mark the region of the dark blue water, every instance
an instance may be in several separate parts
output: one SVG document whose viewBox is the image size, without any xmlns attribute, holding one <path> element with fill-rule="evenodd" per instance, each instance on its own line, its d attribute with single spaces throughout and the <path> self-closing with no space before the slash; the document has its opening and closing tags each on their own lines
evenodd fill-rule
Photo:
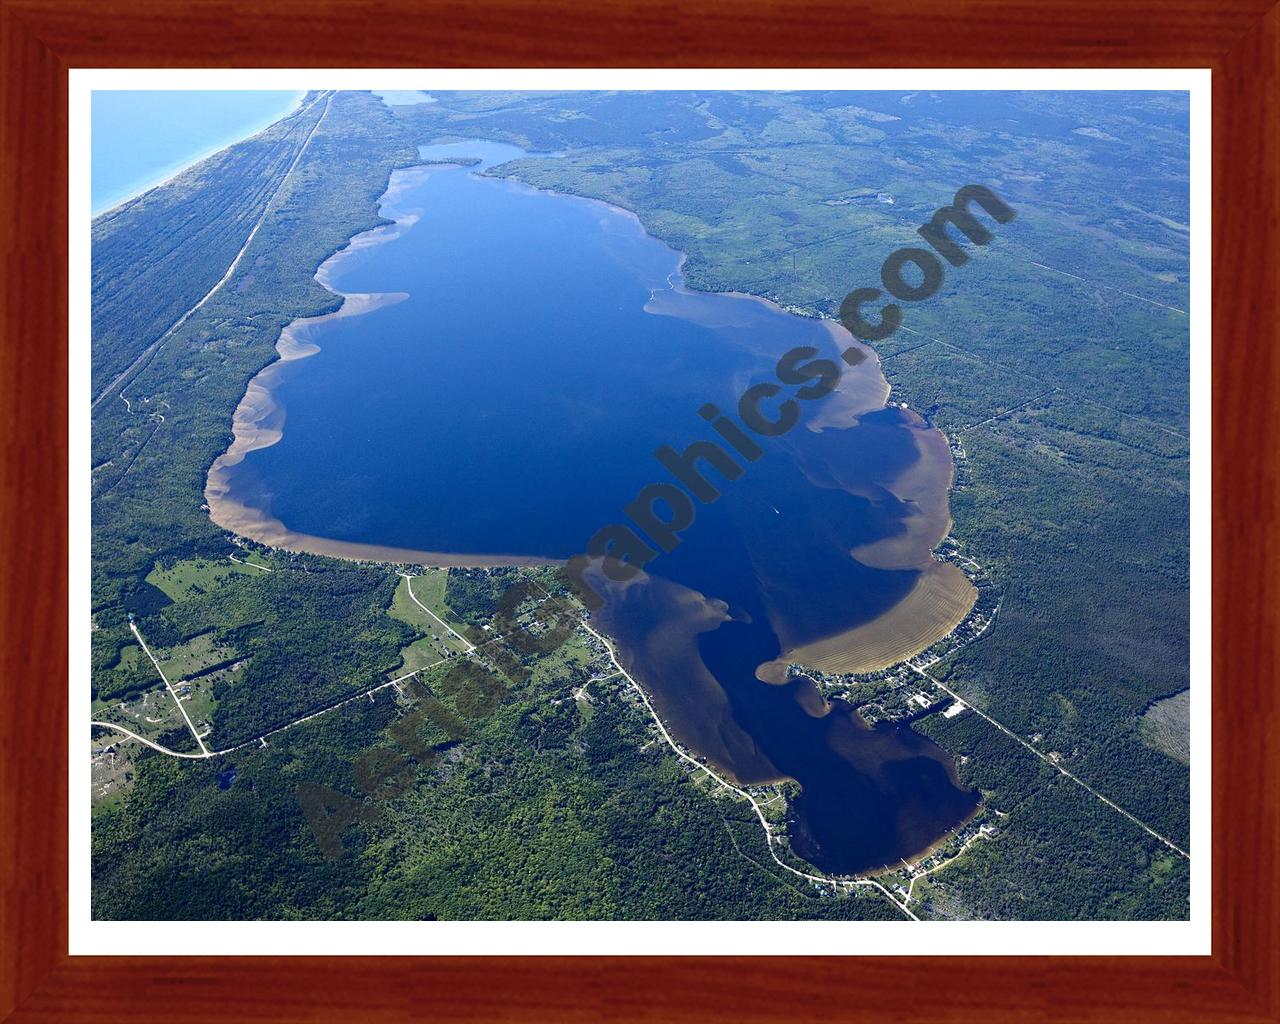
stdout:
<svg viewBox="0 0 1280 1024">
<path fill-rule="evenodd" d="M 413 172 L 383 212 L 407 222 L 393 241 L 357 249 L 334 266 L 330 283 L 343 292 L 406 292 L 409 299 L 362 316 L 319 324 L 308 335 L 322 350 L 288 367 L 274 392 L 286 420 L 280 443 L 251 453 L 232 477 L 234 491 L 301 534 L 432 551 L 571 557 L 601 525 L 623 521 L 622 509 L 645 484 L 671 479 L 652 456 L 657 447 L 716 437 L 697 414 L 707 401 L 731 411 L 745 386 L 773 379 L 776 358 L 798 344 L 836 352 L 829 327 L 744 297 L 688 294 L 677 288 L 679 255 L 644 233 L 635 219 L 603 204 L 542 192 L 453 166 Z M 776 686 L 758 681 L 754 670 L 788 647 L 874 619 L 914 585 L 918 571 L 870 569 L 847 556 L 851 549 L 897 533 L 910 512 L 882 486 L 919 457 L 906 416 L 893 409 L 869 413 L 846 429 L 794 429 L 785 438 L 760 440 L 767 453 L 733 483 L 707 472 L 724 497 L 704 507 L 676 550 L 650 563 L 651 583 L 614 595 L 598 620 L 623 643 L 629 661 L 680 738 L 748 783 L 792 776 L 804 787 L 791 830 L 796 851 L 828 871 L 857 872 L 919 851 L 971 812 L 977 796 L 958 787 L 947 755 L 908 729 L 867 729 L 843 703 L 828 704 L 807 679 Z M 480 155 L 489 165 L 519 154 L 511 147 L 472 143 L 426 150 L 428 158 Z"/>
</svg>

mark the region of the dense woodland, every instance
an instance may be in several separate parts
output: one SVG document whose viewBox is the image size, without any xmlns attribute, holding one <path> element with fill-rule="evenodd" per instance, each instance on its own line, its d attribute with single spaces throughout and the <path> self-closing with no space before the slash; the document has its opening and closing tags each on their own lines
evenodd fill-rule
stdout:
<svg viewBox="0 0 1280 1024">
<path fill-rule="evenodd" d="M 997 579 L 1003 597 L 997 625 L 939 669 L 948 685 L 1183 847 L 1188 841 L 1188 768 L 1147 742 L 1139 720 L 1150 702 L 1188 687 L 1188 589 L 1187 116 L 1186 103 L 1166 96 L 723 94 L 577 95 L 437 94 L 438 102 L 391 110 L 366 93 L 310 97 L 312 106 L 95 224 L 95 392 L 141 357 L 141 366 L 94 410 L 94 691 L 99 700 L 127 701 L 157 685 L 146 659 L 128 658 L 130 612 L 147 640 L 175 659 L 212 628 L 211 646 L 245 663 L 233 681 L 219 680 L 211 723 L 220 746 L 251 737 L 394 673 L 414 630 L 386 614 L 397 579 L 388 569 L 260 552 L 278 572 L 226 577 L 174 599 L 156 585 L 157 571 L 237 551 L 200 509 L 206 469 L 229 442 L 231 412 L 287 322 L 337 305 L 311 277 L 324 258 L 377 220 L 377 201 L 393 168 L 411 163 L 417 143 L 486 137 L 563 155 L 511 163 L 489 171 L 634 209 L 650 232 L 687 252 L 691 286 L 765 294 L 798 311 L 831 315 L 851 286 L 877 283 L 880 262 L 965 183 L 986 183 L 1019 212 L 931 301 L 904 309 L 904 328 L 875 346 L 893 390 L 962 445 L 966 462 L 952 499 L 955 538 Z M 562 653 L 547 659 L 461 742 L 453 743 L 377 821 L 347 831 L 348 854 L 330 863 L 319 856 L 293 795 L 300 780 L 356 793 L 351 764 L 403 711 L 389 691 L 225 758 L 188 762 L 144 752 L 126 799 L 94 817 L 95 913 L 105 917 L 896 917 L 883 897 L 826 898 L 778 872 L 741 805 L 703 792 L 647 733 L 644 714 L 611 684 L 595 684 L 592 704 L 572 699 L 583 665 Z M 1187 913 L 1187 862 L 973 714 L 917 724 L 951 752 L 1000 818 L 999 836 L 978 844 L 927 886 L 926 915 L 987 918 L 1182 917 Z M 503 584 L 482 573 L 450 574 L 448 608 L 473 623 L 491 615 Z M 267 214 L 235 277 L 153 352 L 175 315 L 213 287 L 264 208 Z M 314 127 L 289 186 L 274 188 Z M 191 273 L 167 288 L 176 252 Z M 192 749 L 190 733 L 168 734 L 172 749 Z"/>
<path fill-rule="evenodd" d="M 265 748 L 254 746 L 211 761 L 179 761 L 151 751 L 139 757 L 131 797 L 118 809 L 98 816 L 94 830 L 94 911 L 103 918 L 472 919 L 566 918 L 719 919 L 901 919 L 901 914 L 879 893 L 837 897 L 784 874 L 771 862 L 750 808 L 691 781 L 685 769 L 653 738 L 649 715 L 616 680 L 591 684 L 587 700 L 571 696 L 589 678 L 585 648 L 576 641 L 535 660 L 527 681 L 507 684 L 502 703 L 485 716 L 466 717 L 441 683 L 442 668 L 426 681 L 470 728 L 460 741 L 428 722 L 418 729 L 418 739 L 439 752 L 432 767 L 415 769 L 408 790 L 380 804 L 382 818 L 346 828 L 343 855 L 326 861 L 295 798 L 299 782 L 327 786 L 345 794 L 362 794 L 355 767 L 366 751 L 396 748 L 390 728 L 406 710 L 392 690 L 279 735 Z M 234 768 L 234 780 L 224 789 L 217 781 Z"/>
</svg>

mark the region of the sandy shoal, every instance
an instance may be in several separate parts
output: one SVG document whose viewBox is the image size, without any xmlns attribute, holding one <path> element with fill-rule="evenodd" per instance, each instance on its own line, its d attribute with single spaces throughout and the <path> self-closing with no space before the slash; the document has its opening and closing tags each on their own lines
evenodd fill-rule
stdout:
<svg viewBox="0 0 1280 1024">
<path fill-rule="evenodd" d="M 977 592 L 961 570 L 951 563 L 931 562 L 922 572 L 917 582 L 904 598 L 874 620 L 816 641 L 791 648 L 775 661 L 761 667 L 759 677 L 773 683 L 783 681 L 787 664 L 796 663 L 828 673 L 860 673 L 876 671 L 905 660 L 924 650 L 953 631 L 966 617 L 976 601 Z"/>
</svg>

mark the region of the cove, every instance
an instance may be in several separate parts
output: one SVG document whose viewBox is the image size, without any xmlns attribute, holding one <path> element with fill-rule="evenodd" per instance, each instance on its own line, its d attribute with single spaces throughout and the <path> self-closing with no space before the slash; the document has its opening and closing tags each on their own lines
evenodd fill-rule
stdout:
<svg viewBox="0 0 1280 1024">
<path fill-rule="evenodd" d="M 697 411 L 708 402 L 730 411 L 750 384 L 770 379 L 778 355 L 804 344 L 831 358 L 854 341 L 837 323 L 796 316 L 753 296 L 691 292 L 682 286 L 682 255 L 646 233 L 636 217 L 615 207 L 478 173 L 527 154 L 509 145 L 471 141 L 423 148 L 424 161 L 479 159 L 479 165 L 428 164 L 396 173 L 381 206 L 389 225 L 358 237 L 316 274 L 322 284 L 348 297 L 339 314 L 296 322 L 281 335 L 280 357 L 251 383 L 234 420 L 235 442 L 210 471 L 206 494 L 215 523 L 264 543 L 334 556 L 474 566 L 567 560 L 647 483 L 667 479 L 652 453 L 715 437 Z M 653 560 L 642 578 L 610 589 L 596 620 L 619 642 L 624 661 L 678 739 L 746 785 L 794 778 L 804 790 L 791 809 L 790 839 L 797 853 L 828 872 L 856 874 L 920 853 L 974 811 L 978 795 L 960 786 L 947 753 L 906 726 L 866 727 L 847 703 L 826 700 L 811 679 L 784 673 L 791 659 L 831 670 L 864 670 L 902 658 L 949 631 L 972 603 L 962 573 L 929 557 L 949 528 L 947 497 L 953 471 L 945 439 L 911 411 L 890 405 L 878 359 L 869 357 L 843 374 L 839 391 L 804 408 L 802 423 L 782 438 L 760 440 L 766 454 L 731 484 L 706 471 L 724 496 L 700 510 L 677 550 Z"/>
</svg>

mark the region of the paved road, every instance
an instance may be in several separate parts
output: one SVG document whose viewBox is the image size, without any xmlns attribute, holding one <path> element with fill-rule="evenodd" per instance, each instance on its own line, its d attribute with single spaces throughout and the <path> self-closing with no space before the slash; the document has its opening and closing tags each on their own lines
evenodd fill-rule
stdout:
<svg viewBox="0 0 1280 1024">
<path fill-rule="evenodd" d="M 767 847 L 772 858 L 783 869 L 801 878 L 837 888 L 848 888 L 853 885 L 874 887 L 893 903 L 903 914 L 915 921 L 920 920 L 911 910 L 893 896 L 885 886 L 872 879 L 835 879 L 803 872 L 782 861 L 774 850 L 775 838 L 772 827 L 765 816 L 761 807 L 752 794 L 728 782 L 705 764 L 690 756 L 674 741 L 642 688 L 621 665 L 612 644 L 606 637 L 583 621 L 582 627 L 604 645 L 617 672 L 627 679 L 650 712 L 663 738 L 678 757 L 700 768 L 723 787 L 746 799 L 752 806 L 765 832 Z"/>
<path fill-rule="evenodd" d="M 130 628 L 141 647 L 148 656 L 162 679 L 192 733 L 205 756 L 209 755 L 208 749 L 204 743 L 202 738 L 196 730 L 184 706 L 170 682 L 160 666 L 159 662 L 143 639 L 135 623 L 130 622 Z"/>
<path fill-rule="evenodd" d="M 442 619 L 415 597 L 413 592 L 411 582 L 414 577 L 403 573 L 399 573 L 406 581 L 407 590 L 412 601 L 458 640 L 464 644 L 465 648 L 464 653 L 471 653 L 476 650 L 476 646 L 459 634 Z"/>
</svg>

